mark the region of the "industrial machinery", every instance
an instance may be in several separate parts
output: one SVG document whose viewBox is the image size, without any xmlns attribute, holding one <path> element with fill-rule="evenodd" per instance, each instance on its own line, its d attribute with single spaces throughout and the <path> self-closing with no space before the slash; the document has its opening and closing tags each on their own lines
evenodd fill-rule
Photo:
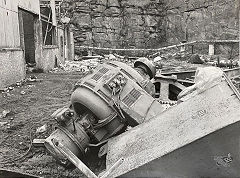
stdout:
<svg viewBox="0 0 240 178">
<path fill-rule="evenodd" d="M 53 115 L 58 124 L 57 128 L 45 141 L 45 146 L 58 161 L 67 166 L 71 162 L 89 178 L 134 177 L 239 177 L 240 173 L 239 135 L 240 117 L 240 94 L 225 73 L 220 68 L 210 68 L 200 69 L 196 71 L 194 82 L 190 82 L 186 80 L 180 80 L 173 76 L 156 76 L 152 63 L 145 58 L 141 58 L 135 62 L 134 69 L 121 62 L 108 62 L 98 66 L 94 72 L 81 79 L 76 85 L 72 94 L 70 107 L 57 110 Z M 81 161 L 91 147 L 99 147 L 98 157 L 104 157 L 106 168 L 98 177 Z M 164 111 L 163 103 L 175 104 L 172 108 Z M 186 83 L 189 87 L 182 85 Z"/>
<path fill-rule="evenodd" d="M 102 145 L 110 138 L 125 131 L 128 126 L 133 127 L 150 119 L 163 111 L 164 109 L 160 103 L 153 97 L 155 94 L 155 87 L 151 80 L 155 75 L 156 72 L 153 64 L 146 58 L 139 58 L 134 64 L 134 68 L 131 67 L 124 63 L 118 62 L 109 62 L 99 65 L 94 71 L 94 72 L 81 79 L 75 86 L 71 98 L 71 106 L 68 108 L 64 108 L 56 111 L 53 115 L 58 124 L 57 129 L 46 139 L 45 144 L 46 147 L 50 152 L 61 164 L 68 165 L 69 163 L 64 156 L 55 145 L 56 139 L 58 144 L 65 145 L 70 151 L 80 159 L 82 158 L 91 145 Z"/>
</svg>

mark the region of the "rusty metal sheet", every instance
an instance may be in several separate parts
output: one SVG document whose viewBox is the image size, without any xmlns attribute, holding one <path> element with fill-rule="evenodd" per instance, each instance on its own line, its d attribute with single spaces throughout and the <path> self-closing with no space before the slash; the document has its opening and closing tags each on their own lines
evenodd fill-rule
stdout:
<svg viewBox="0 0 240 178">
<path fill-rule="evenodd" d="M 181 79 L 185 80 L 187 78 L 191 78 L 195 76 L 195 74 L 196 70 L 186 70 L 188 71 L 174 72 L 166 72 L 160 73 L 165 76 L 177 75 L 178 80 L 179 79 Z M 223 70 L 229 78 L 240 75 L 240 67 L 236 67 L 238 68 L 229 69 L 225 69 Z M 158 76 L 155 77 L 158 78 Z"/>
<path fill-rule="evenodd" d="M 123 158 L 123 163 L 108 177 L 114 177 L 122 175 L 127 176 L 127 173 L 137 172 L 141 168 L 155 162 L 160 163 L 156 160 L 160 160 L 166 156 L 171 154 L 178 150 L 181 152 L 182 148 L 188 145 L 192 145 L 196 141 L 210 134 L 212 134 L 232 124 L 239 124 L 240 116 L 240 109 L 239 111 L 240 102 L 233 91 L 228 85 L 228 83 L 224 80 L 218 85 L 192 98 L 173 107 L 159 115 L 153 119 L 134 128 L 109 141 L 109 150 L 107 156 L 107 169 L 113 165 L 118 159 Z M 233 149 L 225 152 L 220 148 L 221 142 L 219 139 L 219 144 L 211 145 L 212 151 L 211 156 L 219 156 L 215 160 L 208 157 L 201 157 L 205 152 L 204 146 L 200 146 L 201 150 L 196 151 L 196 155 L 191 155 L 200 161 L 196 162 L 195 169 L 191 169 L 191 164 L 181 171 L 184 166 L 187 157 L 181 162 L 178 157 L 174 157 L 168 160 L 169 163 L 176 161 L 179 164 L 173 164 L 172 169 L 175 170 L 180 170 L 178 176 L 199 176 L 198 172 L 204 172 L 203 176 L 212 175 L 232 177 L 240 175 L 240 171 L 239 167 L 240 163 L 238 150 L 240 149 L 238 132 L 232 135 L 229 131 L 228 136 L 222 137 L 226 141 L 232 136 L 238 141 L 235 145 L 231 144 L 228 145 Z M 213 169 L 216 164 L 216 160 L 220 161 L 222 157 L 227 157 L 229 153 L 234 156 L 235 161 L 233 166 L 227 168 L 223 166 Z M 154 164 L 148 168 L 149 174 L 142 177 L 151 177 L 152 175 L 165 176 L 171 176 L 175 172 L 168 171 L 169 175 L 165 174 L 158 175 L 159 170 L 167 170 L 160 166 L 163 164 Z M 202 169 L 194 174 L 193 170 L 197 169 Z M 205 146 L 209 144 L 210 141 L 205 143 Z M 205 163 L 205 161 L 210 159 L 212 160 Z M 203 165 L 208 165 L 211 163 L 209 167 Z"/>
<path fill-rule="evenodd" d="M 239 130 L 240 126 L 240 121 L 210 134 L 200 139 L 189 144 L 174 151 L 129 172 L 121 177 L 145 177 L 161 177 L 168 178 L 179 177 L 183 178 L 202 177 L 208 177 L 215 178 L 224 177 L 226 178 L 239 177 L 239 172 L 240 168 L 239 164 L 240 160 L 239 151 L 240 139 Z"/>
</svg>

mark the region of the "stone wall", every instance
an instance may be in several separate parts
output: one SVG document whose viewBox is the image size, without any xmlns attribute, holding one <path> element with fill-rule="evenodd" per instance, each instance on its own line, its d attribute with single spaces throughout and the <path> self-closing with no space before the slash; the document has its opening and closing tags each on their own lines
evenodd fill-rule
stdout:
<svg viewBox="0 0 240 178">
<path fill-rule="evenodd" d="M 220 39 L 222 40 L 233 39 L 237 39 L 239 31 L 239 14 L 239 0 L 225 1 L 227 0 L 204 0 L 206 1 L 198 0 L 168 0 L 167 9 L 166 24 L 167 34 L 167 38 L 170 43 L 176 43 L 174 42 L 179 41 L 210 40 L 216 40 Z"/>
<path fill-rule="evenodd" d="M 154 48 L 166 40 L 166 33 L 164 23 L 165 10 L 164 9 L 164 3 L 160 0 L 91 0 L 93 1 L 85 0 L 80 0 L 69 3 L 67 8 L 71 11 L 71 21 L 78 29 L 75 33 L 75 39 L 78 45 L 87 45 L 99 47 L 128 48 L 132 48 L 136 47 L 141 48 Z"/>
<path fill-rule="evenodd" d="M 74 32 L 76 45 L 83 45 L 101 47 L 126 48 L 156 48 L 170 44 L 175 44 L 187 40 L 185 41 L 216 39 L 236 39 L 238 35 L 238 28 L 239 24 L 238 20 L 239 2 L 238 0 L 227 1 L 223 0 L 140 0 L 68 0 L 62 6 L 71 18 L 71 23 L 75 25 L 78 29 Z"/>
<path fill-rule="evenodd" d="M 230 1 L 222 0 L 168 0 L 168 3 L 166 5 L 167 9 L 166 22 L 167 39 L 169 44 L 173 44 L 178 43 L 182 41 L 215 40 L 231 40 L 229 39 L 237 40 L 239 35 L 239 0 L 234 0 Z M 215 54 L 219 55 L 223 55 L 229 58 L 235 58 L 238 56 L 239 52 L 238 44 L 224 43 L 226 44 L 220 43 L 222 44 L 215 44 Z M 208 54 L 208 45 L 204 44 L 195 45 L 195 52 L 203 54 Z"/>
</svg>

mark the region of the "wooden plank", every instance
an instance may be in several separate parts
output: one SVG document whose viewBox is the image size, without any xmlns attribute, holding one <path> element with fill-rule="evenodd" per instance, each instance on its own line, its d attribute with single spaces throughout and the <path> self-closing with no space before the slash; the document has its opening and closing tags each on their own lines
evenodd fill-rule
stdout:
<svg viewBox="0 0 240 178">
<path fill-rule="evenodd" d="M 15 24 L 15 28 L 13 28 L 14 41 L 14 45 L 15 47 L 19 47 L 20 45 L 20 40 L 19 27 L 19 23 L 18 14 L 16 13 L 13 14 L 13 18 L 12 21 L 13 19 L 13 24 Z"/>
<path fill-rule="evenodd" d="M 20 7 L 28 11 L 32 12 L 36 14 L 40 14 L 40 5 L 38 0 L 18 0 L 18 3 L 19 7 Z"/>
<path fill-rule="evenodd" d="M 6 4 L 5 8 L 6 6 L 6 9 L 11 10 L 13 10 L 11 8 L 11 4 L 14 3 L 13 1 L 9 0 L 5 0 Z"/>
<path fill-rule="evenodd" d="M 23 50 L 25 50 L 24 41 L 24 37 L 23 22 L 23 18 L 22 11 L 23 10 L 19 9 L 19 16 L 18 14 L 19 22 L 19 35 L 20 45 Z"/>
<path fill-rule="evenodd" d="M 19 27 L 17 21 L 16 23 L 18 12 L 18 8 L 16 2 L 12 1 L 10 1 L 8 5 L 8 7 L 11 11 L 9 13 L 9 23 L 11 23 L 11 31 L 9 31 L 9 35 L 11 35 L 11 45 L 12 47 L 16 47 L 18 46 L 15 42 L 16 40 L 15 39 L 19 38 L 18 34 L 15 33 L 16 31 Z"/>
<path fill-rule="evenodd" d="M 5 30 L 6 36 L 6 42 L 8 47 L 13 47 L 14 45 L 14 41 L 13 28 L 15 28 L 13 23 L 12 22 L 12 14 L 13 12 L 9 10 L 7 10 L 6 23 L 5 22 L 6 28 L 6 32 Z"/>
<path fill-rule="evenodd" d="M 15 18 L 14 14 L 15 16 L 15 12 L 9 11 L 9 19 L 10 27 L 9 34 L 11 37 L 11 42 L 10 40 L 11 47 L 15 47 L 15 45 L 14 40 L 15 42 L 14 37 L 15 39 L 14 29 L 18 28 L 17 24 L 13 22 L 15 21 L 13 19 Z"/>
<path fill-rule="evenodd" d="M 17 13 L 18 13 L 18 5 L 15 1 L 11 1 L 11 10 Z"/>
<path fill-rule="evenodd" d="M 57 25 L 56 16 L 56 11 L 55 6 L 56 8 L 55 1 L 56 0 L 51 0 L 50 3 L 50 4 L 52 11 L 52 22 L 55 27 Z"/>
<path fill-rule="evenodd" d="M 7 19 L 6 18 L 2 18 L 3 22 L 2 24 L 3 38 L 3 47 L 6 47 L 7 46 L 6 37 L 6 23 Z M 4 17 L 5 17 L 7 12 L 6 9 L 3 9 L 1 16 Z"/>
<path fill-rule="evenodd" d="M 0 6 L 2 6 L 3 8 L 4 4 L 4 0 L 0 0 Z"/>
<path fill-rule="evenodd" d="M 12 22 L 12 13 L 14 13 L 14 10 L 12 10 L 12 7 L 14 3 L 13 1 L 6 0 L 8 1 L 2 0 L 0 0 L 0 17 L 3 17 L 0 20 L 1 27 L 0 30 L 0 47 L 4 47 L 13 46 L 12 35 L 13 37 L 13 28 L 8 27 L 11 26 Z"/>
<path fill-rule="evenodd" d="M 4 21 L 5 26 L 4 24 L 5 28 L 5 42 L 7 47 L 11 46 L 10 45 L 9 38 L 9 23 L 8 22 L 9 18 L 8 14 L 8 10 L 6 8 Z"/>
<path fill-rule="evenodd" d="M 1 25 L 2 27 L 0 29 L 0 47 L 5 47 L 6 45 L 5 30 L 5 18 L 0 18 L 0 23 L 3 25 Z M 0 6 L 1 4 L 0 13 L 0 17 L 5 17 L 6 10 L 5 9 L 5 4 L 4 0 L 0 0 Z"/>
<path fill-rule="evenodd" d="M 0 28 L 4 31 L 0 33 L 3 33 L 4 35 L 4 37 L 1 37 L 5 40 L 4 41 L 2 44 L 3 47 L 10 47 L 8 46 L 12 47 L 12 38 L 11 31 L 12 33 L 11 25 L 12 21 L 11 20 L 11 5 L 12 1 L 7 0 L 2 2 L 2 6 L 1 9 L 3 10 L 1 14 L 2 20 L 3 28 Z"/>
<path fill-rule="evenodd" d="M 0 31 L 0 47 L 16 47 L 20 46 L 19 33 L 18 13 L 18 3 L 15 2 L 17 1 L 7 0 L 0 0 L 0 18 L 1 16 L 0 21 L 1 26 Z"/>
<path fill-rule="evenodd" d="M 4 25 L 4 18 L 0 18 L 0 24 L 2 24 L 2 27 L 0 29 L 0 47 L 4 47 L 5 42 L 5 38 Z M 0 17 L 5 17 L 3 15 L 5 10 L 2 8 L 0 8 Z"/>
</svg>

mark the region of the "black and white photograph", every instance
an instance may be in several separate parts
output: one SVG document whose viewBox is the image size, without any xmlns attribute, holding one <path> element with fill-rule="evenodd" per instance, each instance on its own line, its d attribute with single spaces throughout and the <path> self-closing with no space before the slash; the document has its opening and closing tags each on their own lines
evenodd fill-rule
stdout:
<svg viewBox="0 0 240 178">
<path fill-rule="evenodd" d="M 0 0 L 0 178 L 168 178 L 240 178 L 240 26 L 240 0 Z"/>
</svg>

